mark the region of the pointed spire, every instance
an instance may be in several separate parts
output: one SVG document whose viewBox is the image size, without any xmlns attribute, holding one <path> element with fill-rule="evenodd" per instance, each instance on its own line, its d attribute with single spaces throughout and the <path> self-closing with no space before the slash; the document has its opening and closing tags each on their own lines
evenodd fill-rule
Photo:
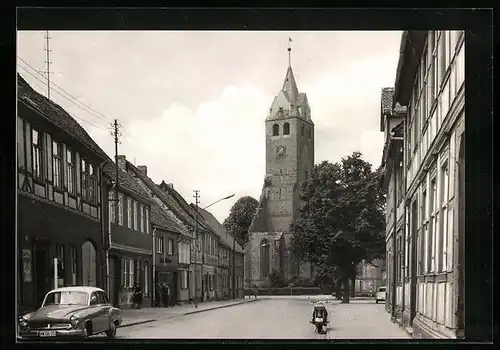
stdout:
<svg viewBox="0 0 500 350">
<path fill-rule="evenodd" d="M 289 36 L 288 47 L 289 65 L 287 70 L 285 79 L 282 90 L 286 93 L 289 98 L 289 100 L 291 104 L 295 104 L 296 99 L 298 95 L 298 89 L 294 76 L 291 65 L 291 48 L 290 44 L 292 40 Z"/>
<path fill-rule="evenodd" d="M 289 102 L 293 103 L 295 102 L 299 92 L 298 93 L 298 88 L 295 80 L 293 72 L 291 67 L 288 67 L 285 79 L 282 90 L 286 93 L 289 98 Z"/>
</svg>

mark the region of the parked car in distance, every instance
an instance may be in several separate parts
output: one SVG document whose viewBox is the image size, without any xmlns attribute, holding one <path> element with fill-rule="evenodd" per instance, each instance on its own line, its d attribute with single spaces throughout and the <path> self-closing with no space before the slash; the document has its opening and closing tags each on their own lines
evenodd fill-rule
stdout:
<svg viewBox="0 0 500 350">
<path fill-rule="evenodd" d="M 378 288 L 376 295 L 376 303 L 378 303 L 380 301 L 386 302 L 386 286 L 382 286 Z"/>
<path fill-rule="evenodd" d="M 24 338 L 43 338 L 74 337 L 87 338 L 93 335 L 104 333 L 110 338 L 114 338 L 118 327 L 122 324 L 121 310 L 111 305 L 105 292 L 99 288 L 84 286 L 73 286 L 54 289 L 47 293 L 40 308 L 36 311 L 20 316 L 18 320 L 19 328 L 19 337 Z"/>
</svg>

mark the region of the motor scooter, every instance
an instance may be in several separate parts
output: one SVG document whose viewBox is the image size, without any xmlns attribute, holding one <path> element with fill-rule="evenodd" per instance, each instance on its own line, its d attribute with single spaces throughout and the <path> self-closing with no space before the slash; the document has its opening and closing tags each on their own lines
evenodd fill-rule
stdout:
<svg viewBox="0 0 500 350">
<path fill-rule="evenodd" d="M 326 329 L 323 328 L 326 327 L 329 322 L 326 318 L 327 313 L 326 308 L 322 305 L 315 305 L 314 308 L 313 314 L 313 318 L 310 322 L 315 326 L 316 330 L 319 334 L 325 333 Z"/>
</svg>

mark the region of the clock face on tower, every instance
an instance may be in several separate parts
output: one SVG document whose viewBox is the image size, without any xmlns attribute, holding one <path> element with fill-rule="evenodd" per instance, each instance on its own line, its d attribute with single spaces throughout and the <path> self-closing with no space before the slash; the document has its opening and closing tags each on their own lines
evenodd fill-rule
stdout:
<svg viewBox="0 0 500 350">
<path fill-rule="evenodd" d="M 277 155 L 279 156 L 283 156 L 285 153 L 285 146 L 278 146 L 277 149 Z"/>
</svg>

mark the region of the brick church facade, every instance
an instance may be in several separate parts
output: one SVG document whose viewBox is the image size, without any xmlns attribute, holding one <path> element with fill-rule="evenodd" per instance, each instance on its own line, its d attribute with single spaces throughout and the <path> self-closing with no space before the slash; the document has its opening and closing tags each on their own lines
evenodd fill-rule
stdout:
<svg viewBox="0 0 500 350">
<path fill-rule="evenodd" d="M 294 277 L 311 278 L 311 264 L 299 264 L 290 252 L 291 226 L 297 219 L 301 203 L 299 196 L 299 191 L 303 183 L 308 177 L 314 165 L 314 124 L 311 118 L 309 104 L 305 93 L 299 93 L 291 65 L 289 65 L 282 88 L 272 103 L 269 114 L 265 121 L 266 139 L 266 174 L 258 209 L 249 229 L 249 239 L 246 247 L 245 271 L 247 288 L 265 285 L 273 271 L 280 272 L 287 281 Z"/>
</svg>

